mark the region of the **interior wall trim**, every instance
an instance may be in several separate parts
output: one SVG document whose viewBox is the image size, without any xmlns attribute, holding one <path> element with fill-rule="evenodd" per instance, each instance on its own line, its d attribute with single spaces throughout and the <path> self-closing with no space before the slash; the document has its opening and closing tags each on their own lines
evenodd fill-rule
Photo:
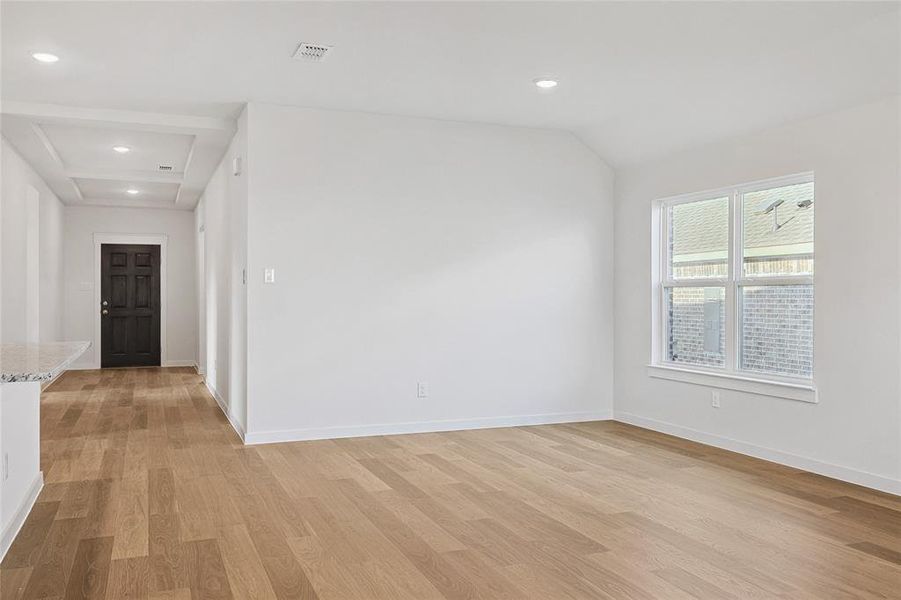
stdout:
<svg viewBox="0 0 901 600">
<path fill-rule="evenodd" d="M 593 411 L 590 412 L 556 413 L 478 418 L 474 419 L 444 420 L 364 425 L 356 425 L 302 429 L 247 432 L 244 440 L 247 445 L 285 442 L 357 437 L 481 429 L 607 420 L 612 418 L 612 411 Z"/>
<path fill-rule="evenodd" d="M 245 431 L 226 405 L 224 401 L 218 393 L 204 377 L 204 385 L 212 396 L 232 427 L 244 443 L 247 444 Z"/>
<path fill-rule="evenodd" d="M 656 420 L 625 412 L 615 411 L 614 420 L 708 445 L 817 474 L 884 492 L 901 496 L 901 480 L 829 463 L 725 437 L 712 434 L 670 423 Z"/>
</svg>

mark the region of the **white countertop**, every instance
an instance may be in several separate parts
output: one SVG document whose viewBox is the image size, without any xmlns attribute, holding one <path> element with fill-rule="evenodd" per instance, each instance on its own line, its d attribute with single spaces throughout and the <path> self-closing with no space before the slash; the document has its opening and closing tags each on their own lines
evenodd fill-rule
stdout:
<svg viewBox="0 0 901 600">
<path fill-rule="evenodd" d="M 49 342 L 32 344 L 0 344 L 0 382 L 4 383 L 27 382 L 41 382 L 50 380 L 60 373 L 90 347 L 91 342 Z"/>
</svg>

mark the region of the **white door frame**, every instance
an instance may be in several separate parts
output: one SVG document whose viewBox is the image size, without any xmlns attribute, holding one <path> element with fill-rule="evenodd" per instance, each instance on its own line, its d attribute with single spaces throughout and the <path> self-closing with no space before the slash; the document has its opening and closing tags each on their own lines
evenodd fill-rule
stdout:
<svg viewBox="0 0 901 600">
<path fill-rule="evenodd" d="M 94 354 L 94 369 L 101 369 L 101 323 L 100 308 L 102 300 L 101 295 L 101 244 L 129 244 L 156 245 L 160 246 L 160 303 L 161 307 L 160 322 L 160 366 L 167 366 L 167 306 L 168 302 L 167 287 L 167 252 L 168 236 L 164 234 L 135 234 L 93 233 L 94 245 L 94 332 L 93 340 Z"/>
<path fill-rule="evenodd" d="M 195 253 L 197 282 L 196 280 L 197 314 L 197 333 L 198 331 L 196 350 L 197 361 L 195 367 L 200 375 L 206 375 L 206 355 L 207 351 L 206 342 L 206 258 L 205 235 L 205 228 L 202 224 L 198 229 L 195 238 Z"/>
</svg>

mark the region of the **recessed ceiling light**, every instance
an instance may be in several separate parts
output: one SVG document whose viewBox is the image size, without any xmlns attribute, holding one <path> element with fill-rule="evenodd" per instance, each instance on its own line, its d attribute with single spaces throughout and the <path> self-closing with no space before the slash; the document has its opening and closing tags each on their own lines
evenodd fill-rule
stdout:
<svg viewBox="0 0 901 600">
<path fill-rule="evenodd" d="M 116 152 L 121 154 L 125 154 L 131 151 L 131 148 L 127 146 L 122 145 L 118 145 L 111 148 Z"/>
<path fill-rule="evenodd" d="M 32 57 L 36 60 L 42 63 L 53 63 L 58 62 L 59 58 L 56 54 L 41 52 L 32 53 Z"/>
<path fill-rule="evenodd" d="M 554 88 L 558 85 L 558 81 L 553 79 L 544 78 L 534 79 L 534 84 L 541 89 L 546 90 Z"/>
<path fill-rule="evenodd" d="M 139 194 L 139 190 L 138 189 L 130 188 L 126 190 L 127 193 L 131 195 L 135 195 Z"/>
</svg>

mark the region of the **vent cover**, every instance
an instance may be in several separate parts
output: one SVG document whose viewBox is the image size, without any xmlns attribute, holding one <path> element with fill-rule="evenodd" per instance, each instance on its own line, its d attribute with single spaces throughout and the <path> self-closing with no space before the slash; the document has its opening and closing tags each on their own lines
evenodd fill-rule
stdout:
<svg viewBox="0 0 901 600">
<path fill-rule="evenodd" d="M 159 165 L 159 171 L 167 171 L 165 172 L 172 171 L 173 169 L 173 167 L 169 165 Z"/>
<path fill-rule="evenodd" d="M 324 61 L 331 51 L 333 47 L 327 45 L 307 43 L 301 43 L 298 47 L 293 56 L 296 59 L 311 62 L 320 62 Z"/>
</svg>

